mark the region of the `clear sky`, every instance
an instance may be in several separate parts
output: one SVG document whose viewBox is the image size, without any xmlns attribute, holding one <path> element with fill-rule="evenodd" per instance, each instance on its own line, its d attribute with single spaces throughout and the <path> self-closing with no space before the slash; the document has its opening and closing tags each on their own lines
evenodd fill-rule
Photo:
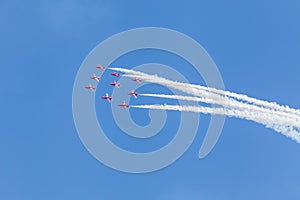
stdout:
<svg viewBox="0 0 300 200">
<path fill-rule="evenodd" d="M 128 29 L 147 26 L 158 26 L 172 29 L 185 33 L 200 43 L 208 52 L 216 63 L 223 77 L 226 89 L 256 97 L 300 108 L 300 78 L 300 25 L 300 2 L 295 0 L 279 1 L 264 0 L 242 1 L 235 0 L 213 1 L 79 1 L 64 0 L 45 1 L 17 1 L 1 0 L 0 5 L 1 46 L 0 91 L 1 122 L 0 131 L 0 199 L 12 200 L 53 199 L 147 199 L 151 200 L 184 199 L 250 199 L 300 199 L 300 156 L 300 145 L 275 132 L 255 123 L 238 119 L 227 118 L 221 138 L 212 152 L 204 160 L 199 160 L 197 156 L 210 116 L 201 116 L 199 133 L 191 147 L 177 162 L 162 170 L 153 173 L 136 175 L 119 172 L 106 167 L 91 156 L 80 141 L 72 118 L 72 91 L 74 79 L 81 63 L 90 51 L 100 42 L 112 35 Z M 167 55 L 155 56 L 158 52 L 149 52 L 145 51 L 119 59 L 116 64 L 134 65 L 146 62 L 159 62 L 171 65 L 177 70 L 181 61 L 177 62 Z M 136 140 L 126 145 L 122 139 L 130 141 L 115 129 L 109 113 L 107 118 L 102 122 L 108 130 L 111 126 L 115 134 L 108 137 L 133 151 L 132 145 L 139 145 Z M 133 117 L 139 124 L 147 124 L 146 111 L 139 111 L 138 115 Z M 155 149 L 157 144 L 164 143 L 173 137 L 168 135 L 157 142 L 148 145 L 149 149 Z M 105 111 L 110 112 L 105 103 L 99 100 L 96 106 L 103 105 Z M 202 83 L 201 77 L 191 76 L 194 82 Z M 168 114 L 176 120 L 178 113 L 172 112 Z M 102 115 L 104 111 L 98 111 L 98 116 Z M 181 72 L 188 76 L 190 71 Z M 150 84 L 145 90 L 151 90 Z M 97 91 L 98 96 L 103 93 Z"/>
</svg>

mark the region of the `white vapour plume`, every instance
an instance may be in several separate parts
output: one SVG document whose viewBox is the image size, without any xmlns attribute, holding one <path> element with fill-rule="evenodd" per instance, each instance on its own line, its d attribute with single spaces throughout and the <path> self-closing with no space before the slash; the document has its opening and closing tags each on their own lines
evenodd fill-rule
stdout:
<svg viewBox="0 0 300 200">
<path fill-rule="evenodd" d="M 111 68 L 114 70 L 126 73 L 124 76 L 139 78 L 146 82 L 161 84 L 184 92 L 193 96 L 168 95 L 162 94 L 143 94 L 140 96 L 148 96 L 173 99 L 190 101 L 201 102 L 218 105 L 222 108 L 214 108 L 199 106 L 188 106 L 166 105 L 137 105 L 131 107 L 140 108 L 184 111 L 218 115 L 225 115 L 231 117 L 236 117 L 249 120 L 254 121 L 283 134 L 284 135 L 300 143 L 300 110 L 291 108 L 287 106 L 282 106 L 274 102 L 270 102 L 264 101 L 243 95 L 204 86 L 178 82 L 169 80 L 155 75 L 151 75 L 137 71 L 120 68 Z"/>
<path fill-rule="evenodd" d="M 244 95 L 238 94 L 231 92 L 203 86 L 199 85 L 184 83 L 173 81 L 160 77 L 156 75 L 150 75 L 142 72 L 120 68 L 110 68 L 113 70 L 128 73 L 124 76 L 135 77 L 145 80 L 144 81 L 161 84 L 175 88 L 192 95 L 208 97 L 206 96 L 209 95 L 213 98 L 218 98 L 218 96 L 225 96 L 233 98 L 238 100 L 243 101 L 260 106 L 284 112 L 288 112 L 300 116 L 300 110 L 294 109 L 287 106 L 283 106 L 278 104 L 274 102 L 269 102 L 257 99 Z"/>
<path fill-rule="evenodd" d="M 151 109 L 164 110 L 183 111 L 190 112 L 194 112 L 208 114 L 221 115 L 225 115 L 231 117 L 235 117 L 250 120 L 264 125 L 268 128 L 271 128 L 294 140 L 300 144 L 300 132 L 296 129 L 300 129 L 300 125 L 296 126 L 290 125 L 288 122 L 284 121 L 278 117 L 274 116 L 261 112 L 244 111 L 231 109 L 218 108 L 214 108 L 199 106 L 189 106 L 167 105 L 135 105 L 131 107 L 138 108 Z"/>
<path fill-rule="evenodd" d="M 197 102 L 201 102 L 209 104 L 213 104 L 222 106 L 226 108 L 231 108 L 243 110 L 255 111 L 262 112 L 276 116 L 281 116 L 282 118 L 291 122 L 293 121 L 293 124 L 300 125 L 300 117 L 296 115 L 291 114 L 265 108 L 254 105 L 236 101 L 235 100 L 230 98 L 218 99 L 212 99 L 200 97 L 187 96 L 177 95 L 157 94 L 140 94 L 140 96 L 144 96 L 153 97 L 163 98 L 181 100 L 192 101 Z"/>
</svg>

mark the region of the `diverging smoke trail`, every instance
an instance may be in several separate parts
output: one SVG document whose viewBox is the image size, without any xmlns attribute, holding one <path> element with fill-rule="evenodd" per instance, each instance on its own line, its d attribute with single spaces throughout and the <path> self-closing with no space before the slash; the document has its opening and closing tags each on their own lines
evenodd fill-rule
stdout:
<svg viewBox="0 0 300 200">
<path fill-rule="evenodd" d="M 250 120 L 264 125 L 268 128 L 271 128 L 276 131 L 281 133 L 286 136 L 294 140 L 300 144 L 300 125 L 296 126 L 289 125 L 284 121 L 277 117 L 272 116 L 272 115 L 261 112 L 256 112 L 245 110 L 240 110 L 220 108 L 214 108 L 199 106 L 189 106 L 167 105 L 134 105 L 133 108 L 155 109 L 160 110 L 168 110 L 179 111 L 194 112 L 207 114 L 220 115 L 225 115 L 231 117 L 235 117 Z"/>
<path fill-rule="evenodd" d="M 270 102 L 257 99 L 244 95 L 238 94 L 231 92 L 203 86 L 199 85 L 185 83 L 173 81 L 160 77 L 156 75 L 151 75 L 141 72 L 133 70 L 130 70 L 122 68 L 110 68 L 113 70 L 122 72 L 126 73 L 125 76 L 132 77 L 136 77 L 148 82 L 160 84 L 168 86 L 182 91 L 188 94 L 209 98 L 216 98 L 229 97 L 241 101 L 248 102 L 248 103 L 282 112 L 294 114 L 300 116 L 300 110 L 291 108 L 287 106 L 283 106 L 278 104 L 274 102 Z"/>
<path fill-rule="evenodd" d="M 202 102 L 210 104 L 220 105 L 222 108 L 213 108 L 200 106 L 198 107 L 185 106 L 167 105 L 147 105 L 131 106 L 137 108 L 145 108 L 167 110 L 173 110 L 195 112 L 219 115 L 225 115 L 254 121 L 262 124 L 269 128 L 271 128 L 300 143 L 300 110 L 294 109 L 287 106 L 282 106 L 276 103 L 264 101 L 227 91 L 220 90 L 203 86 L 173 81 L 155 75 L 151 75 L 137 71 L 120 68 L 112 68 L 114 70 L 126 73 L 124 76 L 139 78 L 146 82 L 159 84 L 179 90 L 194 96 L 189 96 L 150 94 L 144 94 L 144 96 L 152 96 L 164 98 L 174 98 L 174 99 L 191 101 Z"/>
<path fill-rule="evenodd" d="M 272 115 L 274 117 L 279 116 L 282 121 L 284 121 L 290 125 L 295 126 L 300 125 L 300 118 L 296 115 L 291 114 L 265 108 L 254 105 L 236 101 L 236 100 L 230 98 L 218 99 L 212 99 L 200 97 L 187 96 L 177 95 L 157 94 L 140 94 L 140 96 L 144 96 L 162 98 L 181 100 L 199 102 L 201 102 L 209 104 L 219 105 L 225 108 L 253 111 L 262 112 L 266 114 Z"/>
</svg>

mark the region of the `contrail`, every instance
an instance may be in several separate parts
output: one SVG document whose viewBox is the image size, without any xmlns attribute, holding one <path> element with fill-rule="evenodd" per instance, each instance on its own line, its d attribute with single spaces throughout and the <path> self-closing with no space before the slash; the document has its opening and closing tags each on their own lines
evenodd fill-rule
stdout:
<svg viewBox="0 0 300 200">
<path fill-rule="evenodd" d="M 154 75 L 150 75 L 142 72 L 120 68 L 112 68 L 112 70 L 118 71 L 126 73 L 124 76 L 140 78 L 146 82 L 161 84 L 184 92 L 194 96 L 167 95 L 165 94 L 141 94 L 141 96 L 148 96 L 181 100 L 200 102 L 222 106 L 220 107 L 214 108 L 199 106 L 189 106 L 167 105 L 136 105 L 131 107 L 138 108 L 142 108 L 166 110 L 172 110 L 203 113 L 205 114 L 224 115 L 254 121 L 283 134 L 284 135 L 300 143 L 300 110 L 280 105 L 274 102 L 270 102 L 257 99 L 243 95 L 231 92 L 203 86 L 192 84 L 173 81 Z"/>
<path fill-rule="evenodd" d="M 297 130 L 300 129 L 300 124 L 296 127 L 288 125 L 285 121 L 280 120 L 280 118 L 269 115 L 264 113 L 260 113 L 248 111 L 244 111 L 228 109 L 220 108 L 214 108 L 199 106 L 188 106 L 168 105 L 134 105 L 133 108 L 153 109 L 162 110 L 184 111 L 189 112 L 194 112 L 208 114 L 221 115 L 225 115 L 231 117 L 236 117 L 238 118 L 250 120 L 264 125 L 268 128 L 271 128 L 276 131 L 279 132 L 297 142 L 300 143 L 300 132 Z"/>
<path fill-rule="evenodd" d="M 250 97 L 246 95 L 238 94 L 228 91 L 221 90 L 214 88 L 206 87 L 199 85 L 185 83 L 173 81 L 160 77 L 156 75 L 151 75 L 141 72 L 133 70 L 130 70 L 122 68 L 110 68 L 113 70 L 128 73 L 124 76 L 135 77 L 145 80 L 144 81 L 161 84 L 172 87 L 187 93 L 190 94 L 198 96 L 205 96 L 209 95 L 214 98 L 217 97 L 218 99 L 218 95 L 231 97 L 241 101 L 243 101 L 260 106 L 284 112 L 288 112 L 300 116 L 300 110 L 294 109 L 287 106 L 283 106 L 278 104 L 274 102 L 270 102 L 257 99 Z"/>
</svg>

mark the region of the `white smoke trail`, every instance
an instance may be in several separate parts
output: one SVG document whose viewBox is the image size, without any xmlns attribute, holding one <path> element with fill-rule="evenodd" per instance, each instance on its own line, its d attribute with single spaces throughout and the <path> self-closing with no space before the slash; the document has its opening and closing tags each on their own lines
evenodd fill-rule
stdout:
<svg viewBox="0 0 300 200">
<path fill-rule="evenodd" d="M 235 117 L 250 120 L 264 125 L 268 128 L 271 128 L 276 131 L 279 132 L 297 142 L 300 143 L 300 132 L 297 130 L 300 129 L 300 125 L 296 126 L 296 127 L 288 124 L 277 117 L 267 114 L 259 112 L 245 111 L 236 110 L 232 109 L 217 108 L 213 108 L 200 106 L 188 106 L 166 105 L 134 105 L 133 108 L 155 109 L 160 110 L 168 110 L 179 111 L 194 112 L 208 114 L 221 115 L 225 115 L 231 117 Z"/>
<path fill-rule="evenodd" d="M 156 83 L 161 84 L 175 88 L 187 93 L 190 94 L 198 96 L 203 96 L 209 98 L 207 95 L 210 95 L 211 98 L 219 98 L 220 95 L 224 97 L 225 96 L 233 98 L 238 100 L 243 101 L 260 106 L 279 111 L 287 113 L 288 112 L 300 116 L 300 110 L 291 108 L 287 106 L 283 106 L 278 104 L 274 102 L 270 102 L 257 99 L 244 95 L 238 94 L 231 92 L 203 86 L 199 85 L 184 83 L 172 81 L 158 76 L 156 75 L 150 75 L 142 72 L 131 70 L 120 68 L 110 68 L 113 70 L 122 72 L 127 73 L 125 76 L 134 77 L 136 77 L 148 82 Z"/>
<path fill-rule="evenodd" d="M 260 100 L 244 95 L 237 94 L 232 92 L 220 90 L 203 86 L 173 81 L 155 75 L 151 75 L 137 71 L 120 68 L 111 68 L 114 70 L 126 73 L 124 76 L 140 78 L 146 82 L 161 84 L 184 92 L 195 96 L 187 96 L 156 94 L 144 94 L 144 96 L 149 96 L 182 100 L 201 102 L 223 106 L 220 108 L 214 108 L 199 106 L 200 107 L 168 105 L 143 105 L 131 106 L 137 108 L 145 108 L 167 110 L 175 110 L 220 115 L 225 115 L 231 117 L 236 117 L 253 121 L 263 124 L 268 128 L 271 128 L 300 143 L 300 110 L 291 108 L 287 106 L 282 106 L 274 102 L 269 102 Z"/>
<path fill-rule="evenodd" d="M 262 107 L 257 106 L 236 101 L 230 98 L 226 98 L 221 100 L 215 99 L 211 99 L 200 97 L 187 96 L 177 95 L 156 94 L 140 94 L 140 96 L 144 96 L 153 97 L 163 98 L 181 100 L 192 101 L 197 102 L 201 102 L 205 103 L 210 104 L 220 105 L 226 108 L 231 108 L 243 110 L 256 111 L 270 114 L 276 116 L 281 116 L 283 120 L 287 121 L 291 124 L 296 125 L 300 125 L 300 118 L 296 115 L 291 114 L 269 109 Z"/>
</svg>

